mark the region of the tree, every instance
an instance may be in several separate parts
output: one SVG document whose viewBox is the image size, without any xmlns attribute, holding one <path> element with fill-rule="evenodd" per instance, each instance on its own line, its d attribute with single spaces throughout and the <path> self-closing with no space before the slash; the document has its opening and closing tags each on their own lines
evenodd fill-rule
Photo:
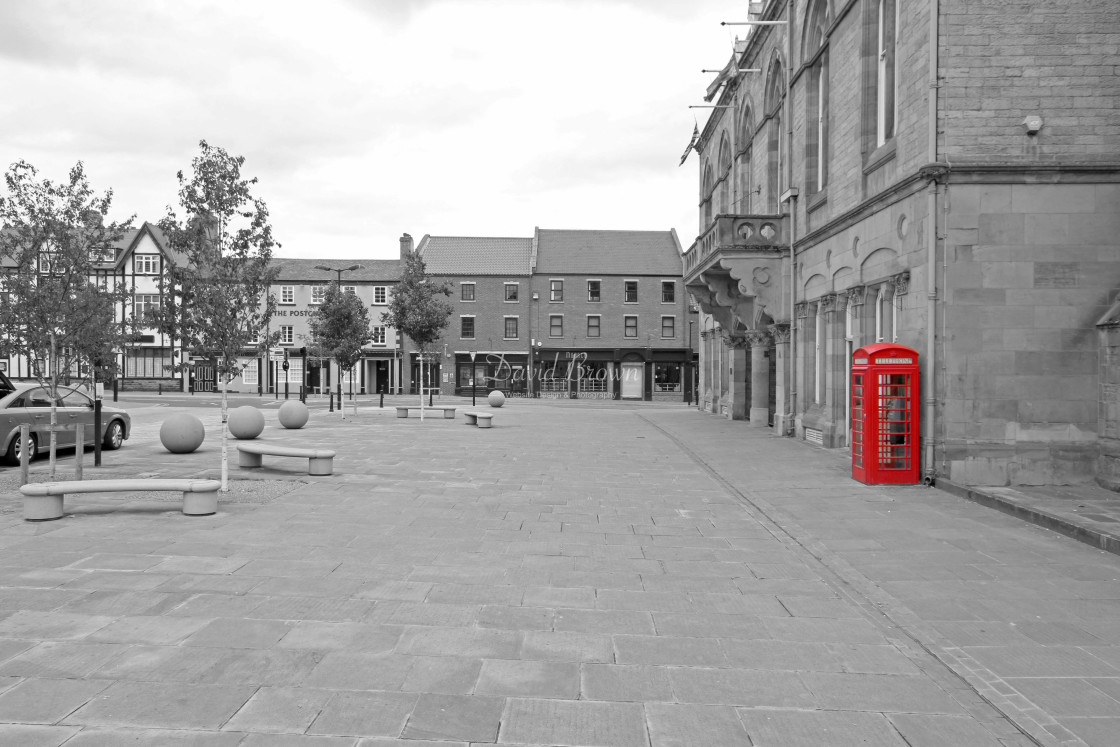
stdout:
<svg viewBox="0 0 1120 747">
<path fill-rule="evenodd" d="M 105 222 L 112 204 L 112 190 L 98 196 L 91 188 L 81 161 L 71 168 L 68 181 L 56 183 L 39 177 L 36 169 L 24 160 L 14 163 L 5 174 L 6 196 L 0 198 L 0 264 L 5 271 L 0 299 L 0 335 L 7 350 L 27 359 L 39 384 L 50 391 L 52 406 L 49 444 L 51 477 L 56 471 L 58 386 L 84 366 L 92 367 L 94 357 L 132 341 L 132 326 L 123 313 L 130 290 L 122 283 L 112 283 L 109 272 L 97 272 L 111 266 L 118 246 L 131 228 L 132 216 L 123 222 Z"/>
<path fill-rule="evenodd" d="M 436 283 L 426 274 L 426 266 L 419 254 L 413 251 L 406 257 L 401 277 L 394 289 L 386 311 L 381 318 L 383 323 L 400 331 L 413 341 L 421 352 L 421 383 L 423 379 L 423 356 L 432 353 L 432 347 L 440 338 L 443 330 L 447 327 L 452 310 L 451 304 L 438 296 L 451 296 L 451 286 L 447 283 Z M 423 388 L 421 384 L 421 417 L 423 417 Z"/>
<path fill-rule="evenodd" d="M 310 317 L 309 324 L 312 342 L 327 355 L 335 359 L 339 367 L 338 392 L 339 408 L 345 418 L 342 401 L 341 372 L 350 370 L 361 360 L 363 343 L 370 337 L 370 316 L 365 304 L 353 293 L 343 292 L 337 284 L 332 284 L 327 287 L 322 303 Z"/>
<path fill-rule="evenodd" d="M 211 361 L 221 385 L 222 457 L 222 491 L 228 491 L 227 414 L 226 384 L 240 372 L 239 355 L 262 353 L 273 341 L 263 334 L 275 310 L 276 299 L 268 290 L 278 271 L 270 266 L 274 242 L 266 203 L 251 192 L 258 179 L 242 179 L 243 156 L 233 156 L 204 140 L 200 142 L 201 153 L 192 160 L 192 176 L 188 179 L 178 171 L 179 203 L 185 213 L 181 218 L 171 207 L 159 224 L 173 253 L 183 257 L 161 280 L 161 288 L 168 303 L 150 314 L 150 319 L 162 333 L 181 340 L 185 353 Z M 189 366 L 186 355 L 172 368 L 178 372 Z"/>
</svg>

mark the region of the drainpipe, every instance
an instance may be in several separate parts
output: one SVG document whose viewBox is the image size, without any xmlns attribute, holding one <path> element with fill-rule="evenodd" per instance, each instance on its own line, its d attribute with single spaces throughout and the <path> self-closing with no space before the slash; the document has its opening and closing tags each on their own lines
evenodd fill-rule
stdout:
<svg viewBox="0 0 1120 747">
<path fill-rule="evenodd" d="M 790 215 L 789 226 L 790 288 L 789 314 L 790 332 L 788 358 L 789 384 L 788 388 L 789 414 L 785 427 L 785 436 L 795 436 L 795 419 L 797 398 L 796 385 L 797 351 L 796 342 L 797 337 L 795 309 L 796 287 L 796 256 L 795 252 L 796 214 L 794 198 L 788 201 Z M 787 63 L 785 67 L 786 80 L 785 117 L 788 129 L 786 156 L 787 164 L 787 190 L 792 187 L 793 171 L 792 165 L 793 133 L 792 108 L 792 76 L 794 0 L 788 0 L 786 29 L 787 37 Z"/>
<path fill-rule="evenodd" d="M 934 463 L 934 442 L 936 418 L 936 342 L 935 335 L 938 292 L 936 278 L 938 186 L 936 179 L 931 179 L 927 189 L 927 220 L 929 224 L 926 234 L 927 252 L 927 321 L 926 380 L 924 390 L 925 447 L 923 484 L 933 486 L 936 478 Z M 938 93 L 938 42 L 939 0 L 929 0 L 928 107 L 928 156 L 930 164 L 936 164 L 938 159 L 937 141 Z"/>
</svg>

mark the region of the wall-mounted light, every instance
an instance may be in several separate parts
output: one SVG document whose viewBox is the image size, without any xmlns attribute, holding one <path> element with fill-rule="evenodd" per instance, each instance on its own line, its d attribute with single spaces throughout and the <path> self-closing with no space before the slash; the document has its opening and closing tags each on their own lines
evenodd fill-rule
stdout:
<svg viewBox="0 0 1120 747">
<path fill-rule="evenodd" d="M 1022 122 L 1028 136 L 1034 136 L 1043 128 L 1043 119 L 1037 115 L 1028 115 Z"/>
</svg>

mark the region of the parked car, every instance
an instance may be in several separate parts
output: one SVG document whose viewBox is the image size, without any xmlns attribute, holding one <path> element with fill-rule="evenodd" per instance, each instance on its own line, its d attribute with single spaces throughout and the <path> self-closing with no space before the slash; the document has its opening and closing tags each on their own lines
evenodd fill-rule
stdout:
<svg viewBox="0 0 1120 747">
<path fill-rule="evenodd" d="M 12 392 L 0 389 L 0 452 L 8 462 L 18 464 L 20 455 L 20 424 L 29 424 L 31 429 L 28 447 L 29 458 L 34 459 L 40 451 L 49 448 L 51 411 L 51 398 L 48 390 L 33 383 L 18 383 L 11 385 Z M 82 422 L 85 426 L 85 444 L 94 444 L 94 402 L 86 393 L 71 387 L 58 387 L 57 425 L 69 427 Z M 118 450 L 131 433 L 131 418 L 125 410 L 102 404 L 102 432 L 96 436 L 102 440 L 103 449 Z M 75 446 L 76 429 L 57 431 L 57 446 L 71 448 Z M 4 387 L 5 377 L 0 383 L 0 387 Z"/>
</svg>

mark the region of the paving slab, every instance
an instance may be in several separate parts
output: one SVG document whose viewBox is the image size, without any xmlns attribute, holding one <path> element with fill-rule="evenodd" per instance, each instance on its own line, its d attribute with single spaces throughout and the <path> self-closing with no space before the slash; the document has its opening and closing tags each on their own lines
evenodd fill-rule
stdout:
<svg viewBox="0 0 1120 747">
<path fill-rule="evenodd" d="M 250 473 L 231 467 L 231 489 L 212 518 L 183 517 L 171 501 L 125 498 L 73 504 L 60 522 L 23 523 L 8 472 L 0 471 L 0 714 L 51 722 L 0 726 L 0 743 L 267 745 L 513 745 L 842 744 L 903 745 L 958 744 L 1111 744 L 1120 710 L 1120 558 L 952 494 L 920 487 L 865 486 L 850 480 L 845 456 L 681 407 L 652 403 L 509 402 L 484 440 L 454 421 L 401 421 L 372 407 L 343 422 L 313 403 L 313 420 L 298 434 L 284 432 L 267 409 L 264 439 L 337 448 L 336 475 L 317 478 L 278 468 Z M 216 476 L 218 449 L 173 458 L 158 447 L 158 421 L 176 409 L 137 399 L 135 436 L 100 469 L 118 476 Z M 208 429 L 218 429 L 217 414 L 197 408 Z"/>
</svg>

